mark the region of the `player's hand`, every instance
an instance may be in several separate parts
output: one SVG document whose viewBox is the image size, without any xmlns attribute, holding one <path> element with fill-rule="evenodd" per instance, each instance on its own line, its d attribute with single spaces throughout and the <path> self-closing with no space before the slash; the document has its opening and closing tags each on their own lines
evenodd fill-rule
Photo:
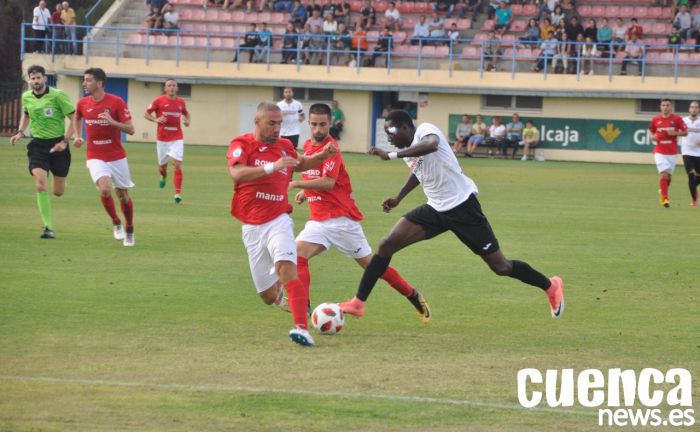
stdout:
<svg viewBox="0 0 700 432">
<path fill-rule="evenodd" d="M 294 200 L 297 204 L 301 204 L 305 202 L 306 200 L 306 196 L 304 191 L 302 190 L 295 195 Z"/>
<path fill-rule="evenodd" d="M 110 114 L 111 113 L 105 112 L 101 112 L 103 113 L 98 114 L 98 118 L 106 120 L 110 125 L 114 125 L 115 121 Z"/>
<path fill-rule="evenodd" d="M 84 141 L 85 140 L 81 137 L 75 137 L 73 143 L 75 147 L 75 148 L 79 148 L 83 145 Z"/>
<path fill-rule="evenodd" d="M 183 119 L 183 124 L 185 127 L 189 127 L 190 123 L 190 122 L 186 117 L 184 118 Z"/>
<path fill-rule="evenodd" d="M 297 159 L 289 156 L 283 156 L 283 157 L 279 159 L 274 163 L 275 171 L 279 171 L 286 168 L 295 168 L 299 163 Z"/>
<path fill-rule="evenodd" d="M 54 145 L 50 151 L 51 153 L 60 152 L 64 151 L 67 148 L 68 142 L 67 140 L 62 140 Z"/>
<path fill-rule="evenodd" d="M 10 137 L 10 143 L 14 146 L 18 140 L 22 137 L 22 134 L 20 133 L 18 133 Z"/>
<path fill-rule="evenodd" d="M 395 197 L 392 197 L 385 199 L 382 204 L 383 211 L 387 213 L 390 213 L 392 209 L 398 206 L 400 201 Z"/>
<path fill-rule="evenodd" d="M 298 188 L 298 182 L 296 181 L 290 181 L 288 186 L 288 190 L 290 190 Z"/>
<path fill-rule="evenodd" d="M 368 152 L 369 155 L 374 155 L 379 157 L 383 160 L 389 160 L 388 152 L 385 151 L 376 147 L 372 147 Z"/>
<path fill-rule="evenodd" d="M 328 159 L 334 155 L 338 152 L 338 150 L 332 143 L 328 143 L 324 148 L 322 154 L 323 152 L 324 159 Z"/>
<path fill-rule="evenodd" d="M 161 117 L 156 118 L 155 122 L 161 124 L 165 124 L 167 120 L 165 116 L 161 116 Z"/>
</svg>

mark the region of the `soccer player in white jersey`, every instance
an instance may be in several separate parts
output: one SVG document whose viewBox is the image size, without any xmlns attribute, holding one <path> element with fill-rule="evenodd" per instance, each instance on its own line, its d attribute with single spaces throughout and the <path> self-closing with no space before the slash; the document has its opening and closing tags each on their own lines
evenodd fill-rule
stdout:
<svg viewBox="0 0 700 432">
<path fill-rule="evenodd" d="M 284 99 L 277 104 L 282 112 L 283 120 L 280 133 L 280 138 L 285 138 L 291 141 L 295 149 L 298 147 L 298 144 L 300 132 L 300 124 L 304 122 L 305 117 L 302 104 L 293 98 L 294 95 L 292 87 L 287 87 L 283 89 L 283 95 Z"/>
<path fill-rule="evenodd" d="M 548 297 L 553 318 L 560 318 L 564 309 L 563 280 L 557 276 L 548 278 L 524 262 L 506 258 L 500 248 L 497 240 L 476 196 L 478 192 L 475 182 L 464 174 L 443 133 L 434 125 L 427 123 L 415 127 L 411 118 L 405 111 L 395 110 L 386 118 L 384 126 L 389 142 L 401 150 L 389 153 L 374 147 L 369 152 L 386 161 L 402 157 L 412 172 L 397 195 L 386 199 L 382 204 L 384 211 L 389 212 L 398 206 L 402 199 L 420 184 L 429 202 L 414 209 L 403 216 L 381 242 L 378 250 L 364 271 L 356 296 L 340 305 L 345 313 L 358 316 L 363 314 L 366 301 L 378 279 L 386 270 L 394 254 L 404 248 L 417 242 L 432 238 L 446 231 L 451 231 L 474 253 L 480 256 L 497 275 L 508 276 L 542 289 Z"/>
<path fill-rule="evenodd" d="M 688 184 L 691 197 L 691 201 L 690 205 L 696 207 L 698 199 L 697 187 L 700 182 L 700 105 L 698 101 L 691 101 L 689 108 L 689 116 L 682 118 L 687 127 L 687 136 L 683 137 L 681 143 L 681 148 L 684 164 L 688 178 Z"/>
</svg>

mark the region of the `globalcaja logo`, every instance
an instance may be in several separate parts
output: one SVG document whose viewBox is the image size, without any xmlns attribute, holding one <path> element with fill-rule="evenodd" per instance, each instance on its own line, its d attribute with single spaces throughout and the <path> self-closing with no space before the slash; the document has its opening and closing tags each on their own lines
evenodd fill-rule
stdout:
<svg viewBox="0 0 700 432">
<path fill-rule="evenodd" d="M 680 368 L 672 368 L 665 372 L 652 368 L 645 368 L 638 372 L 633 370 L 609 369 L 606 374 L 599 369 L 586 369 L 575 375 L 574 369 L 548 369 L 543 373 L 534 367 L 518 370 L 517 379 L 517 392 L 520 405 L 526 408 L 534 408 L 543 404 L 551 408 L 572 407 L 577 404 L 583 407 L 598 409 L 598 426 L 664 427 L 693 427 L 695 423 L 692 395 L 692 376 L 688 370 Z"/>
<path fill-rule="evenodd" d="M 597 130 L 601 136 L 607 144 L 612 144 L 615 140 L 621 133 L 620 129 L 616 127 L 611 123 L 607 123 L 605 128 L 602 127 Z"/>
</svg>

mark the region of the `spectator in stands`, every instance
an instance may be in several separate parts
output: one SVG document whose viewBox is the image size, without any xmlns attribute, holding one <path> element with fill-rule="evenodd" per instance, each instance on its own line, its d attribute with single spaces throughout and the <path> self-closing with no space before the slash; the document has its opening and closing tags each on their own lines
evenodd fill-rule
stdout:
<svg viewBox="0 0 700 432">
<path fill-rule="evenodd" d="M 686 5 L 681 5 L 678 12 L 675 16 L 673 21 L 673 25 L 679 27 L 680 38 L 684 41 L 690 38 L 691 34 L 692 27 L 692 23 L 693 19 Z"/>
<path fill-rule="evenodd" d="M 352 45 L 351 36 L 344 23 L 341 21 L 338 25 L 338 30 L 332 39 L 332 45 L 334 52 L 334 56 L 336 60 L 336 63 L 341 63 L 346 64 L 350 57 L 350 52 Z"/>
<path fill-rule="evenodd" d="M 538 3 L 539 3 L 538 18 L 541 19 L 545 15 L 551 15 L 554 11 L 555 7 L 559 4 L 559 0 L 539 0 Z"/>
<path fill-rule="evenodd" d="M 284 36 L 282 42 L 282 64 L 292 63 L 296 63 L 298 41 L 299 39 L 293 22 L 289 22 L 286 27 Z"/>
<path fill-rule="evenodd" d="M 597 35 L 596 39 L 599 45 L 598 44 L 599 51 L 604 54 L 610 52 L 610 43 L 612 39 L 613 34 L 612 29 L 609 25 L 609 22 L 607 18 L 603 18 L 601 26 L 597 30 Z"/>
<path fill-rule="evenodd" d="M 59 53 L 64 53 L 64 44 L 63 39 L 65 38 L 61 16 L 62 7 L 60 3 L 57 3 L 54 11 L 51 16 L 51 26 L 52 48 L 52 52 Z"/>
<path fill-rule="evenodd" d="M 327 35 L 333 35 L 337 33 L 338 29 L 338 23 L 335 19 L 334 15 L 327 11 L 323 24 L 323 32 Z"/>
<path fill-rule="evenodd" d="M 368 44 L 365 27 L 360 23 L 362 22 L 357 22 L 351 39 L 353 51 L 353 61 L 359 57 L 361 63 L 362 60 L 362 56 L 367 52 L 368 48 Z"/>
<path fill-rule="evenodd" d="M 266 10 L 270 10 L 271 9 L 268 3 L 268 0 L 259 0 L 260 2 L 258 10 L 258 12 L 262 12 Z M 254 1 L 252 0 L 250 0 L 253 4 L 254 6 Z M 271 1 L 273 0 L 269 0 Z"/>
<path fill-rule="evenodd" d="M 447 13 L 447 17 L 450 18 L 454 10 L 455 5 L 453 0 L 436 0 L 432 6 L 432 10 L 437 13 Z"/>
<path fill-rule="evenodd" d="M 33 16 L 32 27 L 35 40 L 34 43 L 34 52 L 46 52 L 48 48 L 48 42 L 47 40 L 49 27 L 51 22 L 51 13 L 46 6 L 46 1 L 41 0 L 38 5 L 33 10 Z"/>
<path fill-rule="evenodd" d="M 562 36 L 557 45 L 556 52 L 553 58 L 552 67 L 555 73 L 566 73 L 568 66 L 568 60 L 571 55 L 570 54 L 571 46 L 567 33 L 563 33 Z M 558 68 L 558 63 L 561 59 L 562 64 L 562 68 Z"/>
<path fill-rule="evenodd" d="M 594 43 L 598 42 L 597 38 L 598 30 L 597 24 L 595 20 L 595 19 L 590 18 L 592 19 L 589 19 L 583 33 L 584 41 L 586 37 L 587 38 L 590 38 Z"/>
<path fill-rule="evenodd" d="M 534 147 L 538 144 L 539 138 L 539 132 L 531 120 L 526 121 L 526 126 L 523 130 L 522 134 L 523 138 L 519 145 L 524 147 L 523 152 L 523 156 L 520 160 L 528 160 L 528 156 L 530 148 Z"/>
<path fill-rule="evenodd" d="M 158 7 L 152 7 L 148 15 L 146 16 L 145 21 L 146 27 L 149 29 L 159 29 L 162 27 L 162 23 L 163 17 Z"/>
<path fill-rule="evenodd" d="M 518 145 L 522 138 L 522 134 L 524 126 L 520 119 L 519 114 L 514 113 L 510 122 L 506 124 L 506 139 L 502 141 L 500 147 L 502 156 L 507 156 L 507 151 L 509 147 L 513 147 L 513 151 L 512 156 L 513 158 L 517 151 Z"/>
<path fill-rule="evenodd" d="M 576 41 L 580 35 L 584 34 L 584 30 L 582 25 L 581 25 L 576 17 L 572 17 L 570 21 L 566 21 L 570 23 L 566 25 L 566 33 L 569 41 Z"/>
<path fill-rule="evenodd" d="M 477 19 L 480 6 L 480 0 L 459 0 L 461 1 L 456 7 L 459 11 L 459 18 L 465 19 L 468 11 L 472 13 L 472 21 L 476 21 Z"/>
<path fill-rule="evenodd" d="M 556 27 L 552 25 L 551 20 L 546 17 L 541 20 L 540 25 L 540 30 L 539 39 L 543 41 L 547 39 L 550 32 L 553 33 L 557 32 L 556 31 Z"/>
<path fill-rule="evenodd" d="M 258 45 L 254 47 L 255 59 L 254 63 L 267 63 L 267 58 L 270 52 L 270 48 L 272 44 L 272 35 L 270 31 L 267 27 L 265 22 L 258 24 L 256 31 L 258 32 L 259 41 Z"/>
<path fill-rule="evenodd" d="M 386 60 L 385 61 L 385 66 L 388 66 L 388 54 L 392 49 L 392 42 L 393 40 L 392 35 L 388 27 L 384 27 L 378 39 L 371 56 L 369 66 L 375 67 L 377 57 L 384 56 Z"/>
<path fill-rule="evenodd" d="M 396 7 L 395 1 L 391 1 L 389 6 L 385 12 L 385 21 L 384 25 L 394 32 L 400 31 L 401 23 L 402 20 L 400 11 Z"/>
<path fill-rule="evenodd" d="M 566 20 L 561 20 L 558 25 L 555 32 L 555 37 L 558 41 L 562 39 L 562 35 L 567 32 L 566 31 L 567 25 Z"/>
<path fill-rule="evenodd" d="M 519 38 L 519 42 L 529 47 L 530 46 L 535 44 L 539 41 L 540 37 L 540 29 L 535 19 L 531 18 L 528 22 L 528 25 L 523 35 Z"/>
<path fill-rule="evenodd" d="M 557 52 L 558 40 L 554 38 L 554 33 L 550 32 L 545 40 L 541 42 L 540 46 L 541 50 L 539 55 L 539 59 L 537 63 L 532 69 L 536 72 L 543 70 L 547 62 L 551 62 L 551 60 Z"/>
<path fill-rule="evenodd" d="M 315 4 L 315 0 L 308 0 L 308 4 L 306 5 L 306 9 L 309 16 L 311 16 L 314 10 L 318 11 L 319 12 L 319 16 L 321 16 L 320 14 L 323 8 L 319 5 Z"/>
<path fill-rule="evenodd" d="M 496 11 L 500 6 L 500 0 L 489 0 L 489 5 L 487 11 L 487 16 L 489 20 L 494 19 Z"/>
<path fill-rule="evenodd" d="M 360 20 L 362 27 L 366 28 L 370 28 L 375 25 L 376 19 L 376 11 L 372 5 L 371 0 L 364 0 L 362 8 L 360 10 L 361 17 Z"/>
<path fill-rule="evenodd" d="M 325 18 L 327 14 L 329 14 L 333 15 L 334 21 L 336 17 L 336 5 L 331 2 L 325 4 L 322 8 L 321 12 L 321 16 Z"/>
<path fill-rule="evenodd" d="M 61 18 L 64 25 L 66 36 L 69 42 L 65 43 L 68 49 L 66 53 L 77 54 L 78 52 L 77 36 L 76 21 L 76 15 L 74 9 L 70 7 L 69 2 L 65 1 L 62 4 Z"/>
<path fill-rule="evenodd" d="M 327 46 L 327 37 L 322 32 L 322 28 L 318 26 L 312 26 L 311 33 L 309 39 L 307 55 L 306 56 L 306 64 L 318 65 L 322 64 L 322 58 Z"/>
<path fill-rule="evenodd" d="M 323 28 L 324 20 L 320 15 L 320 10 L 315 9 L 311 12 L 311 16 L 307 20 L 304 27 L 306 33 L 311 33 L 314 27 L 318 27 L 322 29 Z"/>
<path fill-rule="evenodd" d="M 482 42 L 483 57 L 485 63 L 484 67 L 486 71 L 497 71 L 496 62 L 498 61 L 498 57 L 502 54 L 501 47 L 501 40 L 495 32 L 496 31 L 490 31 L 488 35 L 488 39 Z"/>
<path fill-rule="evenodd" d="M 416 105 L 412 102 L 406 102 L 403 110 L 407 113 L 408 113 L 411 118 L 415 120 L 417 117 L 417 109 Z"/>
<path fill-rule="evenodd" d="M 462 117 L 461 122 L 456 126 L 455 131 L 454 153 L 458 156 L 462 149 L 462 148 L 466 146 L 468 140 L 471 136 L 472 132 L 472 125 L 469 117 L 466 113 Z"/>
<path fill-rule="evenodd" d="M 260 37 L 256 31 L 256 27 L 255 23 L 251 23 L 250 25 L 249 31 L 245 33 L 243 43 L 239 45 L 237 53 L 232 62 L 238 62 L 238 52 L 242 52 L 249 51 L 249 62 L 252 63 L 255 48 L 259 45 L 260 41 Z"/>
<path fill-rule="evenodd" d="M 444 20 L 435 12 L 432 13 L 432 19 L 429 23 L 429 27 L 431 42 L 434 45 L 440 45 L 446 42 L 440 39 L 445 38 Z"/>
<path fill-rule="evenodd" d="M 306 7 L 302 4 L 300 0 L 295 0 L 294 5 L 291 12 L 290 11 L 291 16 L 291 20 L 300 27 L 304 29 L 307 19 L 307 11 Z"/>
<path fill-rule="evenodd" d="M 513 18 L 512 12 L 510 8 L 505 1 L 501 1 L 500 5 L 495 14 L 496 18 L 496 23 L 494 28 L 498 34 L 503 35 L 509 28 L 512 22 Z"/>
<path fill-rule="evenodd" d="M 582 59 L 582 70 L 584 74 L 593 75 L 594 73 L 594 59 L 599 58 L 599 53 L 597 49 L 597 44 L 590 37 L 586 37 L 585 42 L 581 49 L 580 56 Z"/>
<path fill-rule="evenodd" d="M 506 141 L 506 127 L 502 122 L 500 116 L 493 116 L 492 124 L 489 128 L 488 132 L 489 136 L 484 140 L 484 144 L 489 147 L 494 147 L 501 150 L 501 154 L 503 155 L 507 154 L 503 150 L 502 146 L 505 139 Z"/>
<path fill-rule="evenodd" d="M 344 23 L 346 28 L 349 26 L 350 22 L 351 7 L 350 3 L 346 0 L 340 0 L 336 7 L 335 14 L 336 20 L 340 23 Z"/>
<path fill-rule="evenodd" d="M 275 0 L 273 7 L 274 11 L 277 12 L 281 12 L 292 13 L 293 10 L 295 5 L 295 2 L 291 0 Z"/>
<path fill-rule="evenodd" d="M 682 41 L 681 33 L 678 25 L 674 23 L 668 37 L 667 41 L 670 52 L 674 52 L 679 49 Z"/>
<path fill-rule="evenodd" d="M 554 10 L 550 16 L 551 24 L 556 27 L 558 27 L 559 26 L 561 21 L 565 19 L 563 11 L 560 5 L 556 4 L 558 5 L 554 8 Z"/>
<path fill-rule="evenodd" d="M 467 141 L 467 151 L 465 156 L 472 157 L 477 147 L 483 142 L 488 131 L 487 126 L 483 120 L 481 115 L 477 113 L 476 119 L 472 127 L 471 135 Z"/>
<path fill-rule="evenodd" d="M 638 74 L 641 75 L 641 71 L 644 54 L 644 46 L 638 39 L 636 33 L 632 33 L 632 36 L 629 41 L 625 44 L 624 57 L 622 61 L 621 75 L 627 75 L 627 65 L 630 63 L 636 63 L 638 67 Z"/>
<path fill-rule="evenodd" d="M 414 26 L 414 30 L 410 41 L 412 45 L 418 45 L 422 43 L 425 44 L 424 38 L 425 39 L 430 37 L 430 27 L 426 20 L 425 15 L 420 15 L 418 20 Z"/>
<path fill-rule="evenodd" d="M 613 41 L 615 45 L 615 51 L 618 52 L 624 50 L 624 45 L 627 40 L 627 34 L 628 28 L 623 22 L 621 17 L 616 18 L 616 23 L 613 29 L 614 38 Z"/>
<path fill-rule="evenodd" d="M 630 25 L 627 30 L 627 41 L 631 40 L 633 34 L 636 35 L 637 39 L 641 39 L 643 36 L 643 29 L 641 25 L 639 25 L 636 18 L 632 18 L 631 21 Z"/>
<path fill-rule="evenodd" d="M 562 0 L 560 4 L 564 14 L 564 18 L 568 23 L 571 19 L 575 18 L 579 19 L 580 17 L 576 8 L 575 3 L 571 0 Z"/>
<path fill-rule="evenodd" d="M 163 12 L 164 10 L 163 17 L 163 27 L 166 29 L 179 29 L 179 16 L 178 12 L 174 10 L 174 6 L 169 3 L 164 6 Z"/>
<path fill-rule="evenodd" d="M 453 51 L 455 46 L 455 45 L 459 43 L 460 35 L 459 30 L 458 32 L 457 23 L 453 22 L 448 33 L 449 42 L 451 47 Z"/>
</svg>

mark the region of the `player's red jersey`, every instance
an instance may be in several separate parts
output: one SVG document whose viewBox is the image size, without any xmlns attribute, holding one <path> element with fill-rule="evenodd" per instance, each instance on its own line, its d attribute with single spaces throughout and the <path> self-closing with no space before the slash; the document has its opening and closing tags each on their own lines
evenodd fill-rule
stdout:
<svg viewBox="0 0 700 432">
<path fill-rule="evenodd" d="M 183 139 L 183 134 L 181 124 L 181 115 L 189 115 L 184 100 L 178 97 L 171 99 L 167 95 L 162 95 L 155 99 L 149 106 L 147 110 L 149 114 L 155 112 L 157 117 L 166 117 L 166 123 L 157 123 L 157 140 L 167 142 Z"/>
<path fill-rule="evenodd" d="M 687 130 L 687 126 L 680 116 L 671 113 L 667 118 L 662 115 L 658 115 L 653 118 L 650 124 L 649 129 L 651 132 L 656 134 L 657 139 L 653 152 L 666 155 L 676 155 L 678 152 L 677 137 L 668 135 L 668 131 L 683 131 Z"/>
<path fill-rule="evenodd" d="M 311 220 L 318 221 L 344 216 L 356 221 L 361 221 L 364 217 L 358 208 L 355 201 L 350 180 L 340 150 L 337 153 L 316 168 L 308 170 L 302 173 L 302 180 L 311 180 L 327 176 L 336 180 L 334 188 L 328 191 L 304 190 L 309 204 Z M 337 147 L 335 140 L 330 136 L 320 145 L 314 146 L 311 140 L 307 140 L 304 145 L 305 156 L 309 157 L 323 151 L 324 147 L 330 142 Z"/>
<path fill-rule="evenodd" d="M 287 168 L 277 171 L 253 181 L 235 185 L 231 206 L 231 214 L 244 223 L 259 225 L 270 221 L 282 214 L 292 212 L 292 207 L 288 202 L 288 188 L 293 172 L 292 168 Z M 231 142 L 227 152 L 228 167 L 238 164 L 253 167 L 262 166 L 269 162 L 273 163 L 284 156 L 298 157 L 296 150 L 289 140 L 280 138 L 274 145 L 265 144 L 256 140 L 253 133 L 238 136 Z"/>
<path fill-rule="evenodd" d="M 106 93 L 103 98 L 96 103 L 90 95 L 79 100 L 76 112 L 78 116 L 85 119 L 86 138 L 87 144 L 86 159 L 97 159 L 109 162 L 125 158 L 126 154 L 121 144 L 121 130 L 108 124 L 106 120 L 97 117 L 102 113 L 109 113 L 113 119 L 121 123 L 128 121 L 132 118 L 125 102 L 118 96 Z"/>
</svg>

